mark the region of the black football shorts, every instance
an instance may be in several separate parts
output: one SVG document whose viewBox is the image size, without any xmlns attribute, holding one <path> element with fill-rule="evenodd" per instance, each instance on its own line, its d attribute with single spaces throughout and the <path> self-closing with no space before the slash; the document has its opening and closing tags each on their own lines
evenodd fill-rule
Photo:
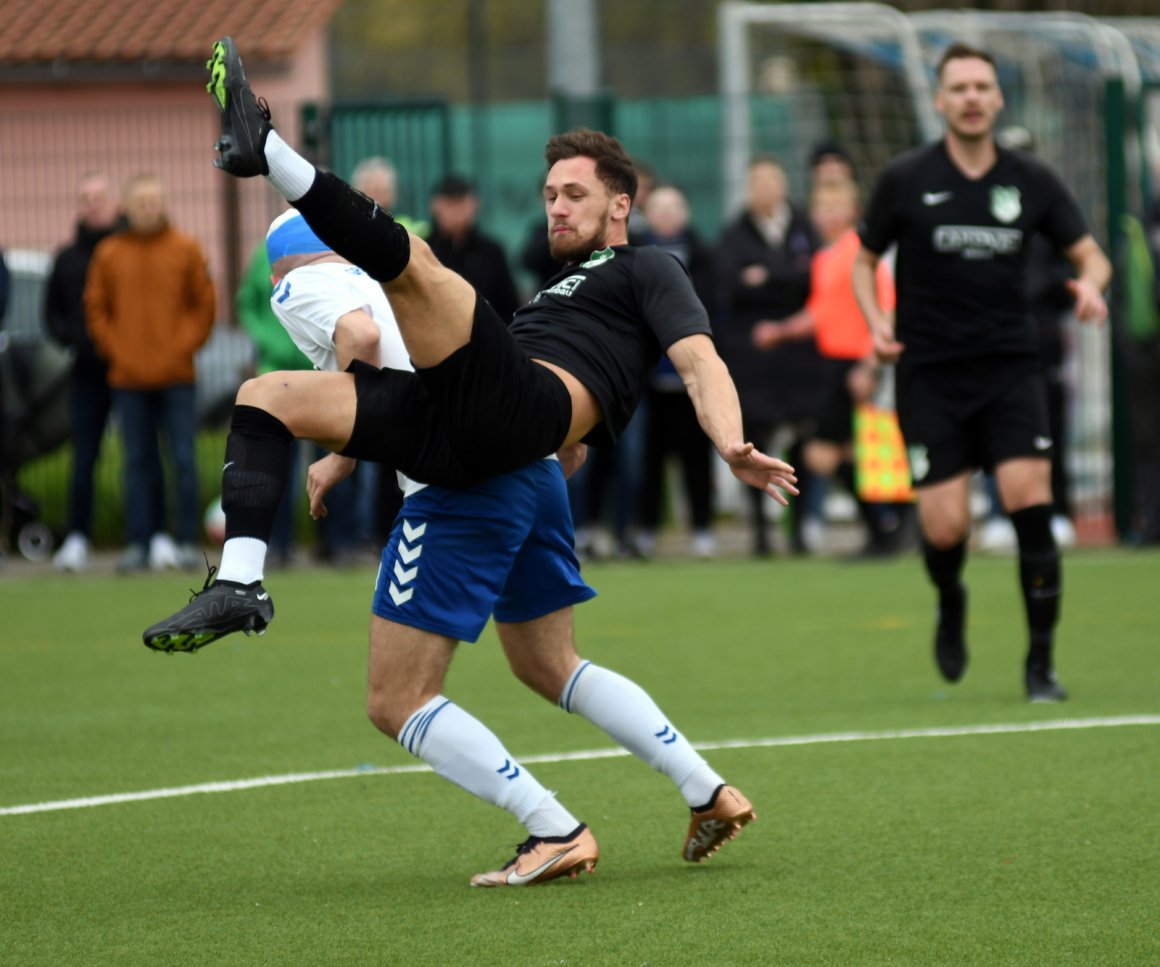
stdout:
<svg viewBox="0 0 1160 967">
<path fill-rule="evenodd" d="M 440 363 L 413 373 L 387 369 L 381 370 L 356 361 L 348 369 L 355 376 L 357 399 L 355 425 L 344 455 L 383 462 L 418 481 L 449 487 L 470 486 L 486 478 L 511 471 L 553 453 L 564 442 L 571 423 L 571 401 L 567 388 L 555 373 L 532 361 L 511 337 L 504 324 L 485 299 L 477 299 L 471 340 Z"/>
<path fill-rule="evenodd" d="M 1052 458 L 1053 447 L 1048 416 L 1046 387 L 1037 356 L 981 356 L 906 367 L 904 354 L 899 364 L 896 391 L 897 412 L 908 455 L 913 481 L 916 487 L 943 482 L 966 470 L 979 468 L 989 471 L 1006 460 L 1028 457 Z"/>
</svg>

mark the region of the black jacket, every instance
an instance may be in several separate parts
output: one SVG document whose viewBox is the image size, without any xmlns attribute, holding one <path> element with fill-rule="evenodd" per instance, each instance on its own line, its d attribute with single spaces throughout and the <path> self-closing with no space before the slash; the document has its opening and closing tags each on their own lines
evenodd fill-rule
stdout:
<svg viewBox="0 0 1160 967">
<path fill-rule="evenodd" d="M 10 289 L 10 276 L 3 256 L 3 252 L 0 250 L 0 325 L 1 327 L 7 311 Z"/>
<path fill-rule="evenodd" d="M 474 228 L 469 231 L 462 244 L 456 246 L 450 237 L 433 230 L 427 241 L 433 252 L 443 265 L 465 278 L 490 304 L 505 323 L 510 322 L 520 302 L 502 246 Z"/>
<path fill-rule="evenodd" d="M 47 331 L 59 344 L 75 350 L 75 369 L 82 374 L 103 379 L 107 368 L 105 362 L 97 354 L 86 326 L 83 296 L 89 263 L 96 245 L 122 226 L 95 230 L 78 223 L 75 241 L 58 252 L 45 291 L 44 315 Z"/>
<path fill-rule="evenodd" d="M 751 342 L 751 330 L 758 320 L 782 320 L 803 308 L 809 296 L 812 257 L 821 243 L 806 214 L 794 208 L 782 245 L 770 245 L 746 212 L 724 228 L 717 250 L 717 311 L 714 328 L 716 342 L 738 389 L 743 415 L 748 425 L 769 427 L 812 419 L 821 403 L 825 365 L 812 338 L 786 343 L 769 352 L 757 349 Z M 764 284 L 753 286 L 742 281 L 745 268 L 759 264 L 767 271 Z"/>
</svg>

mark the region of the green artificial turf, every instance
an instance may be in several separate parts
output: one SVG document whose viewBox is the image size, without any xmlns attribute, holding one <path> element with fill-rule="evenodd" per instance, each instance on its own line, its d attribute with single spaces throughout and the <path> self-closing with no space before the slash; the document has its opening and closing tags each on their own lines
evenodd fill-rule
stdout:
<svg viewBox="0 0 1160 967">
<path fill-rule="evenodd" d="M 652 965 L 781 964 L 1139 964 L 1160 962 L 1156 912 L 1160 907 L 1160 656 L 1159 555 L 1115 550 L 1069 553 L 1057 666 L 1073 698 L 1059 706 L 1029 706 L 1021 694 L 1023 631 L 1014 562 L 1008 558 L 971 559 L 970 668 L 956 687 L 939 681 L 929 654 L 933 601 L 916 558 L 871 565 L 812 560 L 676 562 L 588 567 L 586 574 L 602 596 L 576 610 L 581 654 L 638 680 L 693 742 L 718 745 L 705 756 L 753 800 L 760 819 L 707 864 L 692 866 L 678 858 L 688 812 L 669 782 L 628 756 L 536 762 L 531 768 L 596 833 L 603 854 L 595 875 L 525 890 L 472 891 L 469 876 L 505 862 L 524 834 L 513 819 L 427 773 L 391 771 L 417 762 L 371 727 L 363 714 L 367 619 L 373 572 L 289 571 L 268 580 L 278 614 L 267 636 L 224 638 L 196 656 L 157 656 L 140 645 L 140 630 L 186 600 L 186 576 L 98 577 L 0 575 L 0 963 L 7 965 L 309 964 Z M 445 691 L 492 727 L 519 758 L 609 749 L 603 733 L 532 695 L 512 679 L 490 629 L 477 645 L 462 646 Z M 13 814 L 10 807 L 331 770 L 344 775 L 272 786 Z M 1077 728 L 972 734 L 974 727 L 1055 723 L 1075 719 Z M 1095 725 L 1117 716 L 1144 716 L 1140 724 Z M 904 737 L 912 729 L 963 733 Z"/>
</svg>

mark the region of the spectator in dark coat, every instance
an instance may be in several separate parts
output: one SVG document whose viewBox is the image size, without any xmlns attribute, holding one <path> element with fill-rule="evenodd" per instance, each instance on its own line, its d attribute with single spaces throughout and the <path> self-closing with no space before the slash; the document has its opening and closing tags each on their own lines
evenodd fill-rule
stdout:
<svg viewBox="0 0 1160 967">
<path fill-rule="evenodd" d="M 671 453 L 679 459 L 689 511 L 693 553 L 700 557 L 712 557 L 717 549 L 712 529 L 712 493 L 711 454 L 708 440 L 698 431 L 698 419 L 681 379 L 667 357 L 662 357 L 647 389 L 644 470 L 641 499 L 639 548 L 647 557 L 655 550 L 656 534 L 660 524 L 665 463 Z M 659 184 L 653 188 L 643 208 L 647 224 L 636 244 L 654 245 L 672 253 L 687 268 L 701 302 L 713 302 L 714 254 L 690 224 L 690 210 L 684 194 L 675 186 Z"/>
<path fill-rule="evenodd" d="M 787 320 L 804 307 L 810 292 L 811 260 L 821 243 L 807 214 L 789 202 L 787 178 L 779 162 L 764 156 L 750 163 L 746 209 L 723 229 L 717 252 L 717 310 L 716 341 L 738 388 L 747 438 L 763 447 L 775 431 L 787 431 L 791 444 L 789 459 L 797 468 L 802 495 L 792 506 L 797 524 L 811 510 L 800 446 L 809 437 L 820 406 L 825 363 L 818 352 L 809 326 L 798 331 Z M 753 501 L 754 552 L 760 556 L 769 553 L 763 501 Z M 753 328 L 763 322 L 782 324 L 784 331 L 774 347 L 758 349 L 753 340 Z M 801 526 L 795 526 L 794 549 L 805 550 Z"/>
<path fill-rule="evenodd" d="M 477 292 L 486 298 L 502 319 L 510 321 L 520 302 L 503 248 L 499 243 L 479 230 L 476 224 L 479 212 L 479 200 L 473 184 L 461 176 L 449 173 L 434 186 L 430 202 L 432 229 L 427 241 L 435 255 L 445 266 L 461 275 L 476 288 Z"/>
<path fill-rule="evenodd" d="M 109 176 L 96 170 L 80 177 L 75 239 L 57 253 L 45 291 L 44 318 L 47 331 L 54 340 L 73 352 L 73 365 L 70 378 L 70 406 L 73 448 L 72 473 L 69 486 L 67 536 L 53 560 L 56 568 L 77 572 L 87 566 L 91 550 L 94 498 L 93 476 L 112 403 L 112 393 L 107 381 L 107 364 L 97 353 L 86 326 L 83 297 L 88 267 L 96 245 L 119 228 L 119 209 Z"/>
</svg>

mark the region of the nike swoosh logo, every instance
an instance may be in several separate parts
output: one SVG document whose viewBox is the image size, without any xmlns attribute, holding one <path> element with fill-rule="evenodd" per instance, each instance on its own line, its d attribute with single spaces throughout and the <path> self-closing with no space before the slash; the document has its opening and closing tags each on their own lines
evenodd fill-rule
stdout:
<svg viewBox="0 0 1160 967">
<path fill-rule="evenodd" d="M 269 597 L 268 593 L 261 593 L 256 596 L 257 601 L 266 601 Z"/>
<path fill-rule="evenodd" d="M 234 461 L 230 461 L 226 463 L 225 463 L 222 469 L 223 474 L 228 468 L 234 464 Z"/>
<path fill-rule="evenodd" d="M 525 885 L 534 880 L 561 860 L 577 847 L 573 846 L 564 851 L 530 872 L 522 874 L 514 870 L 507 876 L 508 885 Z"/>
<path fill-rule="evenodd" d="M 944 191 L 940 192 L 927 192 L 922 194 L 922 203 L 927 206 L 935 206 L 943 203 L 951 198 L 953 193 L 950 191 Z"/>
</svg>

